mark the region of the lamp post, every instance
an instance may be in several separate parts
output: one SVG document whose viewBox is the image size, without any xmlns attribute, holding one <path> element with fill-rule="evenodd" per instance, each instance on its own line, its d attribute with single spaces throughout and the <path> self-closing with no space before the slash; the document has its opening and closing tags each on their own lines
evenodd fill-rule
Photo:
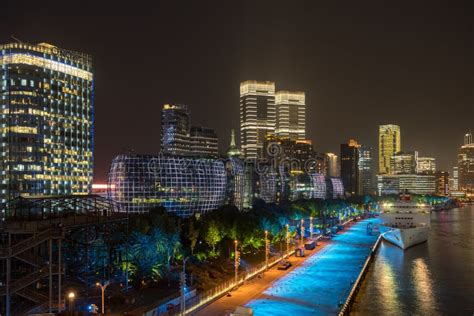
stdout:
<svg viewBox="0 0 474 316">
<path fill-rule="evenodd" d="M 313 218 L 311 215 L 310 220 L 310 229 L 309 227 L 310 231 L 310 238 L 312 238 L 313 234 Z"/>
<path fill-rule="evenodd" d="M 286 224 L 286 251 L 288 255 L 289 252 L 289 224 Z"/>
<path fill-rule="evenodd" d="M 101 309 L 103 315 L 105 312 L 105 291 L 108 286 L 109 286 L 110 282 L 108 281 L 107 281 L 103 284 L 99 283 L 101 282 L 96 282 L 96 286 L 100 287 L 101 289 Z"/>
<path fill-rule="evenodd" d="M 67 296 L 69 303 L 69 311 L 72 312 L 74 311 L 75 294 L 75 293 L 71 291 L 72 292 L 69 292 Z"/>
<path fill-rule="evenodd" d="M 269 247 L 268 232 L 269 231 L 265 230 L 265 263 L 266 271 L 268 268 L 268 263 Z"/>
<path fill-rule="evenodd" d="M 238 270 L 240 262 L 240 254 L 237 250 L 238 241 L 236 240 L 234 240 L 235 249 L 234 256 L 235 260 L 234 264 L 235 270 L 235 283 L 237 286 L 238 278 Z"/>
<path fill-rule="evenodd" d="M 183 260 L 183 270 L 181 274 L 180 282 L 181 302 L 180 301 L 181 305 L 180 311 L 181 309 L 181 315 L 185 315 L 185 300 L 186 300 L 185 296 L 186 278 L 185 269 L 186 263 L 189 258 L 189 256 Z"/>
<path fill-rule="evenodd" d="M 301 241 L 300 239 L 301 245 L 300 243 L 301 247 L 304 246 L 304 219 L 301 219 L 301 232 L 300 230 L 301 237 Z"/>
</svg>

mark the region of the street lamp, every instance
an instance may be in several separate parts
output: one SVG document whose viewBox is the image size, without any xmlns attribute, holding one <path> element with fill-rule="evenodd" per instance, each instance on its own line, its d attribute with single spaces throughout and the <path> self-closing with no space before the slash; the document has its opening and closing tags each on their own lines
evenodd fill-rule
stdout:
<svg viewBox="0 0 474 316">
<path fill-rule="evenodd" d="M 181 286 L 180 290 L 181 294 L 181 315 L 185 315 L 185 294 L 186 278 L 185 269 L 186 263 L 189 258 L 189 256 L 183 260 L 183 270 L 181 274 L 180 283 Z"/>
<path fill-rule="evenodd" d="M 75 297 L 75 293 L 71 291 L 72 292 L 69 292 L 67 296 L 69 303 L 69 311 L 74 311 L 74 305 Z"/>
<path fill-rule="evenodd" d="M 238 241 L 236 240 L 234 240 L 235 250 L 234 255 L 235 263 L 234 261 L 235 273 L 235 283 L 237 286 L 238 276 L 238 270 L 240 262 L 240 255 L 238 251 L 237 250 Z"/>
<path fill-rule="evenodd" d="M 100 287 L 101 289 L 101 295 L 102 299 L 101 302 L 102 302 L 101 306 L 102 314 L 106 313 L 105 312 L 105 291 L 108 286 L 109 286 L 110 282 L 108 281 L 107 281 L 103 284 L 99 283 L 101 282 L 96 282 L 96 286 Z"/>
<path fill-rule="evenodd" d="M 265 230 L 265 265 L 267 270 L 268 268 L 268 263 L 269 247 L 268 232 L 269 231 Z"/>
<path fill-rule="evenodd" d="M 286 251 L 288 255 L 289 252 L 289 224 L 286 224 Z"/>
<path fill-rule="evenodd" d="M 300 231 L 301 237 L 301 248 L 304 244 L 304 219 L 301 219 L 301 233 Z"/>
</svg>

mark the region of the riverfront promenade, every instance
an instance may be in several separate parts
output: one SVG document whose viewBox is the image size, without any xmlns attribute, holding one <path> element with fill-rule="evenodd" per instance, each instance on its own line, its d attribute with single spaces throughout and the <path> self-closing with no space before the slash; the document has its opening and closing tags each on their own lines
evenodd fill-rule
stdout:
<svg viewBox="0 0 474 316">
<path fill-rule="evenodd" d="M 286 271 L 279 271 L 275 267 L 266 272 L 263 278 L 257 278 L 247 282 L 237 290 L 233 292 L 231 297 L 224 296 L 192 315 L 226 315 L 234 310 L 236 306 L 245 305 L 253 308 L 255 315 L 317 315 L 336 314 L 339 310 L 339 302 L 344 302 L 352 286 L 351 281 L 356 279 L 366 258 L 366 257 L 378 237 L 365 234 L 368 221 L 377 221 L 377 219 L 369 219 L 350 225 L 329 242 L 323 242 L 315 251 L 311 251 L 307 257 L 303 258 L 290 257 L 294 267 Z"/>
</svg>

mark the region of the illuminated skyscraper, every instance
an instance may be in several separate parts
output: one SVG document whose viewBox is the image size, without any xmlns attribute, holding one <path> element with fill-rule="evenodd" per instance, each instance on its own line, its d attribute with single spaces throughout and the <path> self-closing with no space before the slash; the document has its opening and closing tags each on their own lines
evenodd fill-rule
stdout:
<svg viewBox="0 0 474 316">
<path fill-rule="evenodd" d="M 474 193 L 474 143 L 472 143 L 472 136 L 468 132 L 464 138 L 464 145 L 459 148 L 458 153 L 458 158 L 459 190 L 464 191 L 470 195 Z"/>
<path fill-rule="evenodd" d="M 349 194 L 358 194 L 359 190 L 359 169 L 358 165 L 359 159 L 359 150 L 361 146 L 356 140 L 350 139 L 348 143 L 340 145 L 340 153 L 341 165 L 340 169 L 341 177 L 344 187 Z"/>
<path fill-rule="evenodd" d="M 23 43 L 0 44 L 0 107 L 1 111 L 0 122 L 1 135 L 0 178 L 0 199 L 2 206 L 9 199 L 19 196 L 89 194 L 93 177 L 94 119 L 92 58 L 86 54 L 62 49 L 45 43 L 35 45 Z"/>
<path fill-rule="evenodd" d="M 359 149 L 359 158 L 358 162 L 359 174 L 359 180 L 358 193 L 359 195 L 372 194 L 374 190 L 373 187 L 372 159 L 372 149 L 364 146 Z"/>
<path fill-rule="evenodd" d="M 338 156 L 336 154 L 332 153 L 326 153 L 324 154 L 325 158 L 325 162 L 326 170 L 325 174 L 329 177 L 338 177 L 340 176 L 338 160 Z"/>
<path fill-rule="evenodd" d="M 275 96 L 276 112 L 276 128 L 275 132 L 277 137 L 282 138 L 288 138 L 292 140 L 304 140 L 306 135 L 305 128 L 305 92 L 278 91 Z"/>
<path fill-rule="evenodd" d="M 275 86 L 274 82 L 264 81 L 265 82 L 250 80 L 240 83 L 240 125 L 241 147 L 244 157 L 252 159 L 263 156 L 263 145 L 267 134 L 274 134 L 276 121 L 275 96 Z"/>
<path fill-rule="evenodd" d="M 162 109 L 161 118 L 161 153 L 169 155 L 179 155 L 188 154 L 191 148 L 190 137 L 190 118 L 188 108 L 186 105 L 178 104 L 165 104 Z"/>
<path fill-rule="evenodd" d="M 439 195 L 448 195 L 449 193 L 449 173 L 445 171 L 438 171 L 435 173 L 436 181 L 436 193 Z"/>
<path fill-rule="evenodd" d="M 390 160 L 393 155 L 401 150 L 400 126 L 396 125 L 388 124 L 390 125 L 380 125 L 379 128 L 379 174 L 391 174 L 390 165 Z"/>
<path fill-rule="evenodd" d="M 196 126 L 192 126 L 190 130 L 190 154 L 196 156 L 203 156 L 207 157 L 214 156 L 218 156 L 218 138 L 217 134 L 215 130 L 211 128 Z"/>
<path fill-rule="evenodd" d="M 230 157 L 240 157 L 241 155 L 241 153 L 236 144 L 235 137 L 235 132 L 233 128 L 231 131 L 231 138 L 230 145 L 227 151 L 227 156 Z"/>
</svg>

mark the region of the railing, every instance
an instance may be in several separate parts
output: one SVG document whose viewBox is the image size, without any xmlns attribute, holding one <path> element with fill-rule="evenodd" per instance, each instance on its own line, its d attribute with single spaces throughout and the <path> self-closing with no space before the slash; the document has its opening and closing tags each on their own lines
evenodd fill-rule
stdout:
<svg viewBox="0 0 474 316">
<path fill-rule="evenodd" d="M 258 274 L 264 272 L 267 268 L 266 263 L 261 263 L 255 267 L 239 274 L 237 282 L 233 279 L 232 279 L 220 284 L 217 286 L 198 295 L 186 302 L 186 309 L 185 314 L 189 314 L 204 306 L 212 301 L 217 298 L 230 291 L 234 288 L 242 284 L 247 280 L 251 279 Z M 281 257 L 275 257 L 268 262 L 268 268 L 272 267 L 279 262 L 282 258 L 286 258 L 290 256 L 292 252 L 290 252 Z"/>
<path fill-rule="evenodd" d="M 10 294 L 14 293 L 25 288 L 36 281 L 46 277 L 49 275 L 49 266 L 45 265 L 40 269 L 36 271 L 32 272 L 25 276 L 19 279 L 15 280 L 10 283 Z M 0 296 L 6 295 L 6 286 L 0 288 Z M 58 269 L 56 265 L 52 265 L 52 274 L 58 274 Z M 64 273 L 64 269 L 63 271 L 60 273 Z"/>
<path fill-rule="evenodd" d="M 49 229 L 40 233 L 36 234 L 13 245 L 9 247 L 4 247 L 0 248 L 0 258 L 6 258 L 18 255 L 18 254 L 31 248 L 51 238 L 62 238 L 62 231 L 60 230 Z"/>
<path fill-rule="evenodd" d="M 357 294 L 360 288 L 361 283 L 364 279 L 365 275 L 367 272 L 372 260 L 374 259 L 375 255 L 377 249 L 380 244 L 382 238 L 380 234 L 378 239 L 372 248 L 369 255 L 366 260 L 356 280 L 353 285 L 349 294 L 339 313 L 339 316 L 349 315 L 350 310 Z"/>
</svg>

